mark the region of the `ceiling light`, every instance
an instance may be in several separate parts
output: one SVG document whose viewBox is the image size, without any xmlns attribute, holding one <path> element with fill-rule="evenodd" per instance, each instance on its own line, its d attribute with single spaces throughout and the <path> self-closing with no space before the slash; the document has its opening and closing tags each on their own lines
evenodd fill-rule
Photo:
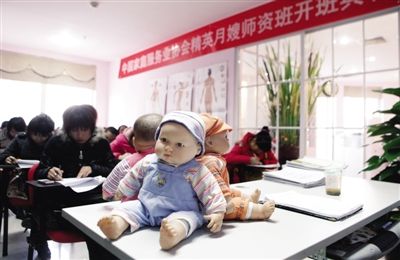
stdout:
<svg viewBox="0 0 400 260">
<path fill-rule="evenodd" d="M 80 39 L 71 33 L 67 30 L 63 30 L 65 31 L 62 31 L 49 37 L 50 42 L 51 42 L 57 45 L 68 48 L 77 46 L 80 42 Z"/>
<path fill-rule="evenodd" d="M 367 56 L 367 61 L 370 62 L 375 62 L 376 61 L 376 57 L 374 56 L 369 56 L 368 58 Z"/>
</svg>

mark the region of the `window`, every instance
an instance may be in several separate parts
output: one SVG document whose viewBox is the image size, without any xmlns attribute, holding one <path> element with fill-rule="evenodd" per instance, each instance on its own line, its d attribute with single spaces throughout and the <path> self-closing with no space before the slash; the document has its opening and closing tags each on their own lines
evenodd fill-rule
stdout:
<svg viewBox="0 0 400 260">
<path fill-rule="evenodd" d="M 0 79 L 0 91 L 2 94 L 0 115 L 1 121 L 6 121 L 13 117 L 18 116 L 23 117 L 27 124 L 35 116 L 41 113 L 46 113 L 54 120 L 56 127 L 62 127 L 62 114 L 66 108 L 72 105 L 83 104 L 94 104 L 95 90 L 87 88 L 60 85 L 42 84 L 33 82 L 9 80 L 5 79 Z"/>
<path fill-rule="evenodd" d="M 383 115 L 373 114 L 376 110 L 388 108 L 396 101 L 389 95 L 376 94 L 373 90 L 391 87 L 399 87 L 399 24 L 398 11 L 386 14 L 313 31 L 309 31 L 244 47 L 239 50 L 240 67 L 238 65 L 239 81 L 239 133 L 243 134 L 248 131 L 256 132 L 264 125 L 268 125 L 275 139 L 276 151 L 281 162 L 300 156 L 308 155 L 320 158 L 344 161 L 349 166 L 344 172 L 348 175 L 357 175 L 363 168 L 365 161 L 380 147 L 376 145 L 364 146 L 373 142 L 366 135 L 368 125 L 386 120 Z M 255 70 L 258 76 L 252 79 Z"/>
</svg>

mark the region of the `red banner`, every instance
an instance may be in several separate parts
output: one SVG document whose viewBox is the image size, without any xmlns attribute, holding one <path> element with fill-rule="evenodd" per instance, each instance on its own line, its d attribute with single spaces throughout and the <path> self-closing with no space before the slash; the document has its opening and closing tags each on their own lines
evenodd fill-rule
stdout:
<svg viewBox="0 0 400 260">
<path fill-rule="evenodd" d="M 382 10 L 400 5 L 400 0 L 278 0 L 257 7 L 205 26 L 178 37 L 122 59 L 120 64 L 119 79 L 147 71 L 221 50 L 238 46 L 310 28 Z"/>
</svg>

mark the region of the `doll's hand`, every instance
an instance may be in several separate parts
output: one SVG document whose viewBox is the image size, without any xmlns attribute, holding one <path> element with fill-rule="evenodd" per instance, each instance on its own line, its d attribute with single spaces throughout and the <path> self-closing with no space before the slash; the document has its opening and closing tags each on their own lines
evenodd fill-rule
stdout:
<svg viewBox="0 0 400 260">
<path fill-rule="evenodd" d="M 215 214 L 205 215 L 204 218 L 205 220 L 209 221 L 207 228 L 209 228 L 211 232 L 216 233 L 220 231 L 222 226 L 223 221 L 224 213 L 213 213 Z"/>
<path fill-rule="evenodd" d="M 92 168 L 89 166 L 83 166 L 80 170 L 77 176 L 77 178 L 83 178 L 89 176 L 92 172 Z"/>
</svg>

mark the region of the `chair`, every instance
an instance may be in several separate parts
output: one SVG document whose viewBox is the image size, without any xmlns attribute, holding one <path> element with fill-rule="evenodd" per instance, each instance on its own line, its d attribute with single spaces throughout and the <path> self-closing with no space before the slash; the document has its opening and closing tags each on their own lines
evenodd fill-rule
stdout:
<svg viewBox="0 0 400 260">
<path fill-rule="evenodd" d="M 81 242 L 85 241 L 85 238 L 79 233 L 74 231 L 68 230 L 46 230 L 46 234 L 48 238 L 48 240 L 51 240 L 58 243 L 72 243 Z M 28 260 L 32 260 L 33 256 L 34 248 L 31 243 L 29 243 L 28 252 Z M 34 189 L 31 185 L 28 189 L 29 193 L 29 198 L 31 199 L 32 197 L 31 204 L 33 207 L 34 203 L 33 198 L 34 190 Z M 37 165 L 35 168 L 30 170 L 28 174 L 28 180 L 34 180 L 34 174 L 37 168 Z"/>
<path fill-rule="evenodd" d="M 28 211 L 32 208 L 33 196 L 33 191 L 28 189 L 28 198 L 27 200 L 16 198 L 7 198 L 7 190 L 9 181 L 9 177 L 8 173 L 4 173 L 1 180 L 2 186 L 1 184 L 2 194 L 1 203 L 0 226 L 0 232 L 1 230 L 1 222 L 4 217 L 3 241 L 3 250 L 2 255 L 7 257 L 8 253 L 8 221 L 9 213 L 8 215 L 9 206 L 11 206 L 24 209 Z M 33 179 L 33 175 L 37 168 L 39 164 L 34 164 L 29 170 L 27 176 L 27 180 Z M 6 170 L 15 169 L 15 166 L 5 168 Z M 1 168 L 6 167 L 5 165 Z"/>
</svg>

